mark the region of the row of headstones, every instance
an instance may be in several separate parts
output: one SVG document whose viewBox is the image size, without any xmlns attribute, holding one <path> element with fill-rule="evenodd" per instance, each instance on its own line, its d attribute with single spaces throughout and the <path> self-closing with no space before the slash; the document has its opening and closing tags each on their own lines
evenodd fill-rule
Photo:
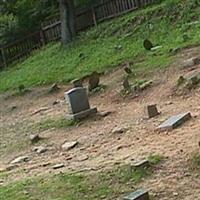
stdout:
<svg viewBox="0 0 200 200">
<path fill-rule="evenodd" d="M 69 113 L 69 114 L 68 118 L 76 120 L 79 120 L 87 117 L 93 114 L 97 113 L 97 107 L 91 108 L 89 102 L 86 88 L 80 87 L 76 87 L 65 93 L 65 98 L 67 102 Z M 162 131 L 165 130 L 170 130 L 175 128 L 191 118 L 191 116 L 190 112 L 186 112 L 188 113 L 185 113 L 170 117 L 170 118 L 158 127 L 158 130 Z M 150 105 L 145 108 L 146 116 L 147 118 L 151 118 L 156 116 L 160 114 L 157 109 L 156 105 Z"/>
</svg>

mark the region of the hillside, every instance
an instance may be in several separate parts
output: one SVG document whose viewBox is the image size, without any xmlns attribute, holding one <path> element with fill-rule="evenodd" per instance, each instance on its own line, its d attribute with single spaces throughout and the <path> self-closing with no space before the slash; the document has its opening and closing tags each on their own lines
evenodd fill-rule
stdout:
<svg viewBox="0 0 200 200">
<path fill-rule="evenodd" d="M 200 6 L 196 0 L 169 0 L 162 3 L 109 21 L 80 34 L 77 40 L 66 49 L 62 49 L 59 43 L 51 44 L 40 51 L 36 52 L 27 60 L 4 71 L 0 72 L 0 199 L 1 200 L 122 200 L 124 196 L 139 189 L 144 188 L 149 192 L 150 200 L 200 200 L 200 134 L 200 108 L 199 104 L 200 90 Z M 91 108 L 97 107 L 99 113 L 81 121 L 65 119 L 68 112 L 68 104 L 64 97 L 64 93 L 74 87 L 67 82 L 75 78 L 82 77 L 95 70 L 106 71 L 100 75 L 100 87 L 88 93 Z M 158 127 L 169 118 L 190 111 L 191 118 L 172 130 L 164 131 L 159 131 Z M 144 49 L 143 42 L 145 38 L 149 38 L 156 45 L 162 45 L 158 49 L 149 51 Z M 149 105 L 157 105 L 158 113 L 152 118 L 147 117 L 144 109 Z M 123 85 L 126 76 L 131 84 L 131 91 L 125 91 Z M 133 73 L 127 74 L 123 67 L 128 61 Z M 52 92 L 50 83 L 58 82 L 59 89 Z M 88 78 L 83 81 L 83 87 L 88 88 Z M 24 93 L 22 84 L 30 90 Z"/>
<path fill-rule="evenodd" d="M 133 61 L 134 65 L 134 70 L 142 71 L 148 69 L 161 68 L 169 65 L 173 59 L 170 52 L 172 50 L 194 44 L 199 43 L 200 39 L 199 29 L 200 23 L 196 23 L 199 19 L 199 12 L 200 8 L 196 0 L 188 1 L 177 0 L 179 1 L 165 1 L 161 4 L 152 6 L 129 14 L 99 25 L 97 28 L 93 28 L 87 32 L 84 32 L 79 35 L 76 41 L 71 44 L 68 48 L 62 49 L 59 43 L 49 45 L 42 50 L 35 53 L 25 61 L 7 70 L 0 73 L 0 91 L 15 89 L 22 84 L 26 87 L 48 84 L 56 82 L 65 83 L 73 79 L 82 77 L 90 73 L 95 70 L 100 71 L 108 70 L 116 67 L 128 61 Z M 143 47 L 143 42 L 145 38 L 149 38 L 155 45 L 161 45 L 163 48 L 157 53 L 147 52 Z"/>
</svg>

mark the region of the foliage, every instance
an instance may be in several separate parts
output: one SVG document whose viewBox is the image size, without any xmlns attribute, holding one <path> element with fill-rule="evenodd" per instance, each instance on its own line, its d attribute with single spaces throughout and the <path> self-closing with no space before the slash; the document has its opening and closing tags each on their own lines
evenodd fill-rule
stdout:
<svg viewBox="0 0 200 200">
<path fill-rule="evenodd" d="M 191 0 L 186 0 L 184 4 L 175 4 L 176 10 L 181 17 L 172 16 L 168 10 L 168 1 L 165 1 L 161 4 L 152 6 L 145 9 L 136 11 L 129 14 L 109 21 L 98 25 L 98 26 L 80 34 L 77 39 L 65 49 L 61 48 L 59 43 L 53 43 L 46 46 L 43 50 L 39 51 L 22 63 L 0 73 L 0 91 L 5 91 L 9 89 L 15 89 L 22 84 L 27 88 L 32 86 L 49 84 L 55 82 L 66 83 L 76 78 L 80 78 L 91 73 L 93 71 L 102 71 L 111 69 L 125 62 L 129 61 L 134 64 L 134 71 L 136 74 L 143 73 L 160 68 L 164 68 L 168 66 L 172 63 L 174 56 L 171 52 L 175 49 L 198 43 L 200 40 L 200 23 L 191 24 L 191 22 L 200 20 L 200 7 L 196 6 L 188 13 L 188 5 L 191 5 Z M 163 47 L 155 51 L 146 51 L 142 46 L 145 38 L 149 38 L 155 45 L 160 45 Z M 189 35 L 189 40 L 183 41 L 183 34 Z M 85 57 L 79 57 L 81 53 Z M 121 45 L 120 49 L 115 47 Z M 194 4 L 196 0 L 192 0 Z"/>
</svg>

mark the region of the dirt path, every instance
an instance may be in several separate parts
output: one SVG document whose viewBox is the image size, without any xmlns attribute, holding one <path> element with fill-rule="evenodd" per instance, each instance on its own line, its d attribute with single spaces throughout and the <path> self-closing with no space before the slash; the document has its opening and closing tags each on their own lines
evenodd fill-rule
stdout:
<svg viewBox="0 0 200 200">
<path fill-rule="evenodd" d="M 119 94 L 123 73 L 120 69 L 102 78 L 104 84 L 108 86 L 105 92 L 90 97 L 91 105 L 96 106 L 99 111 L 112 111 L 112 114 L 104 118 L 93 118 L 86 120 L 77 127 L 65 129 L 51 129 L 40 133 L 42 137 L 46 138 L 44 142 L 48 146 L 48 151 L 43 154 L 38 155 L 32 150 L 35 145 L 31 145 L 28 138 L 32 131 L 27 129 L 27 125 L 51 118 L 55 119 L 65 115 L 67 111 L 66 105 L 63 98 L 63 92 L 70 88 L 67 86 L 62 86 L 62 90 L 57 94 L 51 95 L 46 94 L 47 88 L 34 89 L 34 91 L 22 97 L 5 98 L 1 95 L 0 114 L 0 166 L 4 166 L 8 164 L 10 160 L 20 155 L 28 155 L 32 160 L 15 168 L 7 174 L 6 178 L 3 178 L 4 184 L 30 176 L 53 173 L 58 173 L 51 169 L 53 164 L 64 163 L 66 167 L 57 171 L 68 171 L 66 172 L 83 171 L 94 171 L 112 167 L 121 163 L 127 163 L 147 157 L 151 154 L 156 154 L 163 155 L 165 160 L 155 174 L 140 185 L 149 189 L 155 194 L 160 194 L 155 197 L 157 199 L 180 199 L 184 200 L 195 199 L 200 199 L 200 183 L 199 174 L 190 171 L 188 161 L 194 151 L 198 150 L 198 145 L 200 125 L 200 109 L 199 100 L 200 96 L 199 89 L 192 91 L 189 95 L 181 96 L 171 96 L 172 90 L 179 76 L 188 73 L 177 67 L 172 67 L 167 70 L 156 72 L 151 77 L 155 83 L 152 87 L 142 93 L 139 97 L 132 99 L 131 98 L 123 99 Z M 159 133 L 154 130 L 159 124 L 172 115 L 181 113 L 191 111 L 192 117 L 194 118 L 179 128 L 169 133 Z M 147 120 L 143 119 L 143 109 L 146 104 L 156 103 L 162 114 L 155 118 Z M 64 141 L 79 141 L 79 146 L 67 152 L 61 151 L 61 146 Z M 186 50 L 179 56 L 186 58 L 192 55 L 197 55 L 199 48 Z M 112 134 L 113 127 L 127 128 L 126 132 L 122 134 Z M 44 107 L 49 109 L 34 115 L 32 115 L 34 111 Z M 59 104 L 53 106 L 54 100 L 60 100 Z"/>
</svg>

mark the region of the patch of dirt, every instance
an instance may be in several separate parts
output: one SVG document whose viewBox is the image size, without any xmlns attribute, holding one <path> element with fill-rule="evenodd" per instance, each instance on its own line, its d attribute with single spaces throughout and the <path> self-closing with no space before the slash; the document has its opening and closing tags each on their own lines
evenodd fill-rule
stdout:
<svg viewBox="0 0 200 200">
<path fill-rule="evenodd" d="M 40 132 L 40 135 L 46 139 L 41 143 L 32 145 L 29 140 L 29 134 L 35 134 L 33 130 L 29 129 L 30 125 L 41 121 L 45 119 L 55 119 L 66 116 L 67 110 L 67 106 L 64 100 L 64 92 L 68 90 L 71 86 L 62 85 L 60 91 L 51 95 L 47 95 L 48 88 L 34 88 L 32 92 L 20 97 L 5 98 L 2 94 L 0 98 L 0 167 L 7 166 L 12 159 L 22 155 L 27 155 L 31 158 L 29 162 L 20 164 L 7 173 L 6 178 L 3 178 L 3 185 L 25 177 L 36 176 L 47 174 L 63 172 L 89 172 L 103 170 L 107 168 L 111 168 L 116 165 L 128 163 L 147 157 L 151 154 L 159 154 L 165 157 L 164 161 L 153 176 L 142 182 L 140 186 L 149 189 L 156 199 L 160 199 L 165 200 L 170 199 L 174 200 L 179 199 L 185 200 L 192 199 L 200 199 L 200 182 L 199 175 L 189 169 L 188 160 L 193 152 L 198 149 L 198 142 L 200 138 L 199 132 L 200 128 L 200 109 L 199 100 L 200 96 L 199 89 L 193 90 L 188 95 L 180 96 L 172 96 L 172 90 L 178 79 L 181 75 L 185 75 L 188 72 L 176 66 L 180 66 L 180 60 L 196 55 L 200 48 L 197 47 L 192 49 L 185 49 L 180 55 L 175 67 L 171 67 L 165 71 L 158 71 L 151 75 L 150 79 L 155 81 L 157 84 L 141 93 L 137 98 L 129 98 L 123 99 L 119 94 L 122 87 L 123 69 L 119 69 L 102 77 L 101 82 L 108 87 L 103 93 L 90 96 L 90 102 L 92 106 L 96 106 L 99 111 L 113 111 L 113 113 L 104 118 L 92 118 L 85 120 L 76 127 L 61 129 L 52 129 Z M 167 133 L 158 133 L 154 130 L 170 116 L 181 113 L 191 111 L 193 119 L 189 121 L 179 128 Z M 153 119 L 145 120 L 143 110 L 146 104 L 157 104 L 161 115 Z M 66 141 L 78 141 L 79 145 L 69 151 L 63 151 L 60 146 Z M 42 154 L 38 154 L 33 151 L 34 146 L 42 145 L 44 143 L 49 149 Z M 116 127 L 128 129 L 123 134 L 113 134 L 112 130 Z M 65 167 L 58 170 L 53 170 L 52 165 L 63 163 Z M 47 108 L 39 112 L 33 113 L 42 108 Z M 56 100 L 59 100 L 59 104 L 53 105 Z"/>
</svg>

